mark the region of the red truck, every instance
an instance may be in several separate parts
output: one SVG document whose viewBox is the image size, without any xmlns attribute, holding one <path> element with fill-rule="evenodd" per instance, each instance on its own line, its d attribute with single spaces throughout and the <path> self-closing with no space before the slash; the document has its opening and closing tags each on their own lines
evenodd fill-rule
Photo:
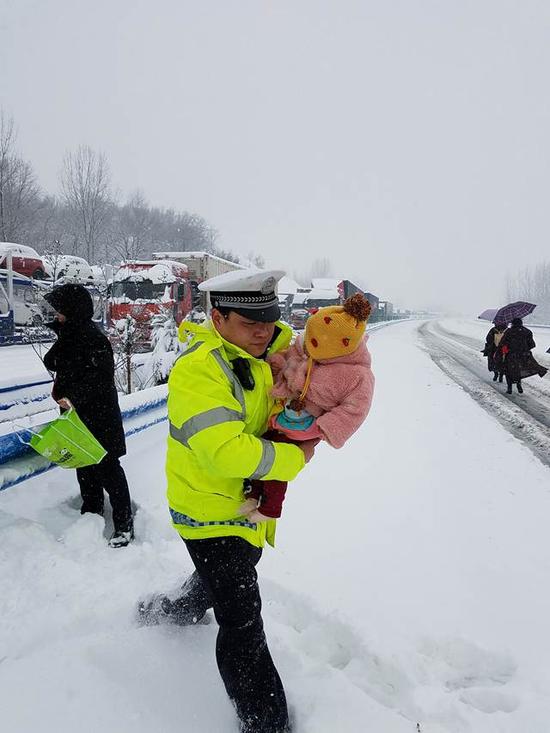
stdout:
<svg viewBox="0 0 550 733">
<path fill-rule="evenodd" d="M 135 319 L 140 331 L 140 340 L 149 342 L 151 334 L 151 321 L 154 316 L 164 313 L 171 314 L 178 325 L 192 309 L 192 293 L 187 265 L 166 259 L 151 261 L 129 261 L 122 263 L 114 275 L 109 297 L 108 320 L 110 326 L 116 325 L 117 321 L 125 319 L 128 315 Z"/>
</svg>

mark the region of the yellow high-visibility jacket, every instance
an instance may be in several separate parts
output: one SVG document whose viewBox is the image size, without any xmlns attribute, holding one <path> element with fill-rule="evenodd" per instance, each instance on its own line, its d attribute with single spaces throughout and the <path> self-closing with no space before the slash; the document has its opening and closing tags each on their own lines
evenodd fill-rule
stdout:
<svg viewBox="0 0 550 733">
<path fill-rule="evenodd" d="M 255 546 L 262 547 L 266 540 L 273 545 L 276 520 L 252 524 L 237 513 L 244 498 L 242 481 L 246 478 L 292 481 L 304 466 L 304 455 L 301 449 L 292 444 L 274 443 L 260 437 L 265 431 L 274 404 L 270 394 L 273 383 L 270 365 L 223 339 L 211 323 L 202 325 L 185 322 L 180 327 L 180 338 L 187 342 L 187 349 L 177 360 L 170 374 L 168 403 L 169 433 L 166 468 L 168 485 L 167 495 L 173 524 L 183 538 L 192 539 L 226 536 L 240 536 Z M 233 372 L 230 361 L 238 357 L 248 359 L 255 386 L 252 390 L 244 389 Z M 284 324 L 277 323 L 279 332 L 269 351 L 273 353 L 289 346 L 292 330 Z"/>
</svg>

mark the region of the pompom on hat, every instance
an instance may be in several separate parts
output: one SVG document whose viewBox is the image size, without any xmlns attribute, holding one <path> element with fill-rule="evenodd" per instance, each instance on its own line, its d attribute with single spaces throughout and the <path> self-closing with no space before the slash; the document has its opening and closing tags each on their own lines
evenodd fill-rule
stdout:
<svg viewBox="0 0 550 733">
<path fill-rule="evenodd" d="M 307 319 L 304 337 L 304 342 L 307 353 L 312 359 L 319 361 L 336 358 L 353 353 L 359 346 L 366 329 L 366 324 L 371 311 L 371 306 L 369 302 L 360 292 L 346 299 L 342 306 L 329 306 L 321 308 Z"/>
</svg>

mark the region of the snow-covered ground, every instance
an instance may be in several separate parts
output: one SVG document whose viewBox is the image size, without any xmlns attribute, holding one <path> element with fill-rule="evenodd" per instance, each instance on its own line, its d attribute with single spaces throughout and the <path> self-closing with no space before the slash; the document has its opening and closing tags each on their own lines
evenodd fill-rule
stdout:
<svg viewBox="0 0 550 733">
<path fill-rule="evenodd" d="M 289 490 L 274 552 L 267 548 L 259 568 L 267 635 L 297 720 L 296 733 L 463 733 L 548 733 L 550 717 L 550 654 L 548 648 L 550 545 L 550 486 L 548 469 L 436 366 L 421 346 L 416 323 L 400 323 L 373 333 L 370 343 L 377 382 L 374 406 L 367 423 L 345 448 L 337 452 L 325 446 Z M 9 733 L 98 733 L 229 733 L 238 729 L 214 664 L 215 623 L 192 628 L 138 628 L 133 615 L 137 598 L 151 591 L 174 588 L 192 568 L 184 546 L 170 527 L 165 501 L 163 468 L 166 422 L 130 438 L 125 464 L 137 509 L 137 541 L 127 549 L 112 551 L 105 546 L 103 519 L 79 515 L 75 473 L 54 470 L 0 493 L 0 618 L 0 706 L 3 727 Z"/>
<path fill-rule="evenodd" d="M 51 376 L 42 363 L 41 356 L 50 348 L 51 344 L 38 343 L 34 345 L 25 344 L 0 347 L 0 362 L 1 366 L 0 377 L 0 390 L 18 385 L 42 381 L 51 380 Z"/>
</svg>

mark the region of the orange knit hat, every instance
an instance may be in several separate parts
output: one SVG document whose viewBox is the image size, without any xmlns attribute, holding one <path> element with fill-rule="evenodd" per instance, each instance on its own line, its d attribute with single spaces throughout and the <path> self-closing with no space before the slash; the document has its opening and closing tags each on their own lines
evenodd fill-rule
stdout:
<svg viewBox="0 0 550 733">
<path fill-rule="evenodd" d="M 366 323 L 371 311 L 371 306 L 369 302 L 360 292 L 346 299 L 342 306 L 329 306 L 321 308 L 307 319 L 304 337 L 304 342 L 308 355 L 315 360 L 326 360 L 353 353 L 359 346 L 366 328 Z"/>
</svg>

